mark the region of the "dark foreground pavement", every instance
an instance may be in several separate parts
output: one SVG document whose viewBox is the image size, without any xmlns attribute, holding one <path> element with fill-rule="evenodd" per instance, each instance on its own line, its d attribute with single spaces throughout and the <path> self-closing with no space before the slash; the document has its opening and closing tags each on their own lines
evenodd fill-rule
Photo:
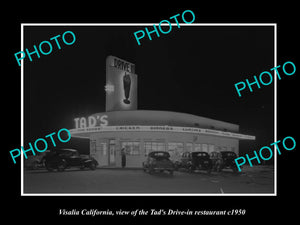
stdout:
<svg viewBox="0 0 300 225">
<path fill-rule="evenodd" d="M 156 193 L 171 194 L 238 194 L 274 194 L 274 168 L 270 166 L 258 166 L 254 167 L 244 167 L 242 173 L 234 174 L 230 170 L 219 173 L 212 173 L 209 175 L 204 172 L 199 172 L 191 174 L 184 172 L 174 172 L 173 177 L 166 173 L 151 175 L 140 170 L 134 169 L 97 169 L 94 171 L 87 170 L 83 171 L 75 169 L 67 170 L 63 172 L 49 172 L 45 170 L 32 170 L 24 171 L 24 194 L 39 194 L 43 193 L 52 194 L 111 194 L 115 193 L 146 194 Z"/>
</svg>

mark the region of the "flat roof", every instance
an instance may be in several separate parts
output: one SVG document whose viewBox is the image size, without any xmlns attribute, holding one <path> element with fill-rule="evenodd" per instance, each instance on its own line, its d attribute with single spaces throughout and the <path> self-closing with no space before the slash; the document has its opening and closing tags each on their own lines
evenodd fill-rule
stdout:
<svg viewBox="0 0 300 225">
<path fill-rule="evenodd" d="M 163 126 L 146 126 L 132 125 L 127 126 L 101 126 L 91 127 L 72 129 L 68 130 L 71 132 L 72 137 L 89 138 L 92 134 L 96 133 L 111 132 L 159 132 L 180 133 L 184 133 L 199 134 L 211 136 L 217 136 L 221 137 L 238 139 L 243 140 L 255 140 L 255 136 L 247 135 L 243 134 L 217 130 L 208 129 L 191 127 L 185 127 Z"/>
<path fill-rule="evenodd" d="M 104 115 L 107 115 L 108 125 L 111 126 L 126 126 L 130 125 L 151 126 L 168 126 L 191 127 L 204 128 L 211 129 L 227 131 L 235 132 L 239 132 L 239 125 L 222 121 L 199 116 L 194 115 L 186 113 L 168 111 L 148 110 L 132 110 L 128 111 L 119 111 L 103 112 L 90 115 L 99 118 Z"/>
</svg>

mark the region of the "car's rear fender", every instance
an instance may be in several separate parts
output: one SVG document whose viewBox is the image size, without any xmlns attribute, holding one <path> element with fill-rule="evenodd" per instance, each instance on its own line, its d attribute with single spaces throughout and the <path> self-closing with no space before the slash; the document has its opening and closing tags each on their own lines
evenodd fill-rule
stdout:
<svg viewBox="0 0 300 225">
<path fill-rule="evenodd" d="M 174 167 L 173 163 L 172 162 L 168 160 L 169 161 L 164 160 L 162 161 L 156 161 L 152 163 L 152 166 L 156 168 L 164 168 L 169 169 L 170 167 L 170 169 Z"/>
</svg>

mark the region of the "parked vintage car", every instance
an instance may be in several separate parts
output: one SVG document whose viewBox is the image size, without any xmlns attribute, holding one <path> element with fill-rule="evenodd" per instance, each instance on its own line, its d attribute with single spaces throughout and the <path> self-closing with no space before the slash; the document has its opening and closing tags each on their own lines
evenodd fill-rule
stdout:
<svg viewBox="0 0 300 225">
<path fill-rule="evenodd" d="M 198 151 L 196 152 L 186 152 L 182 153 L 182 155 L 180 161 L 176 162 L 176 166 L 178 169 L 182 168 L 186 169 L 190 172 L 194 172 L 196 170 L 206 170 L 208 174 L 209 173 L 210 173 L 212 169 L 212 162 L 207 152 L 202 152 Z"/>
<path fill-rule="evenodd" d="M 86 168 L 90 168 L 91 170 L 95 170 L 95 169 L 98 164 L 98 163 L 95 159 L 90 156 L 86 155 L 80 155 L 77 150 L 73 149 L 54 149 L 56 150 L 52 150 L 47 153 L 43 160 L 46 168 L 49 171 L 56 169 L 59 171 L 63 171 L 68 168 L 75 167 L 82 169 Z"/>
<path fill-rule="evenodd" d="M 45 152 L 41 153 L 40 153 L 36 155 L 32 155 L 28 156 L 29 157 L 25 160 L 24 161 L 24 168 L 28 170 L 35 170 L 40 169 L 44 167 L 44 165 L 42 161 L 42 160 L 46 154 Z"/>
<path fill-rule="evenodd" d="M 145 162 L 143 162 L 143 169 L 145 172 L 149 172 L 150 174 L 154 172 L 161 172 L 168 171 L 170 175 L 172 175 L 174 170 L 174 166 L 171 160 L 170 159 L 170 155 L 168 152 L 162 151 L 154 151 L 149 153 L 147 158 Z"/>
<path fill-rule="evenodd" d="M 229 168 L 233 170 L 233 172 L 237 172 L 237 170 L 238 170 L 236 165 L 235 160 L 237 157 L 236 153 L 231 151 L 223 151 L 219 152 L 212 152 L 211 151 L 210 156 L 213 162 L 213 168 L 218 172 L 222 171 L 224 169 Z"/>
</svg>

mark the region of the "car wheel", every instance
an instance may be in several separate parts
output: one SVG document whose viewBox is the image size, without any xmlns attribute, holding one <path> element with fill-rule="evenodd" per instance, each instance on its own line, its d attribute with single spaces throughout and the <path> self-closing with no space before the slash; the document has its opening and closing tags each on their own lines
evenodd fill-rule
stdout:
<svg viewBox="0 0 300 225">
<path fill-rule="evenodd" d="M 96 164 L 93 162 L 92 162 L 89 167 L 91 170 L 95 170 L 96 168 Z"/>
<path fill-rule="evenodd" d="M 233 166 L 232 167 L 233 173 L 237 173 L 238 170 L 237 167 Z"/>
<path fill-rule="evenodd" d="M 57 166 L 57 170 L 60 172 L 63 172 L 67 167 L 66 161 L 64 159 L 60 162 L 59 163 Z"/>
<path fill-rule="evenodd" d="M 207 174 L 211 174 L 212 170 L 213 169 L 208 169 L 207 172 Z"/>
<path fill-rule="evenodd" d="M 81 165 L 80 168 L 80 170 L 84 170 L 85 169 L 85 165 Z"/>
<path fill-rule="evenodd" d="M 54 171 L 52 170 L 54 169 L 48 166 L 46 166 L 46 169 L 50 172 Z"/>
<path fill-rule="evenodd" d="M 189 166 L 188 171 L 189 173 L 193 173 L 194 171 L 194 167 L 193 166 Z"/>
<path fill-rule="evenodd" d="M 53 169 L 46 161 L 45 165 L 46 169 L 50 172 L 54 171 L 53 170 Z"/>
<path fill-rule="evenodd" d="M 180 167 L 179 162 L 175 162 L 174 165 L 174 170 L 178 171 L 179 167 Z"/>
<path fill-rule="evenodd" d="M 65 165 L 63 164 L 61 164 L 57 166 L 57 171 L 62 172 L 65 170 Z"/>
<path fill-rule="evenodd" d="M 33 170 L 37 170 L 38 168 L 38 162 L 36 161 L 34 161 L 32 167 Z"/>
</svg>

